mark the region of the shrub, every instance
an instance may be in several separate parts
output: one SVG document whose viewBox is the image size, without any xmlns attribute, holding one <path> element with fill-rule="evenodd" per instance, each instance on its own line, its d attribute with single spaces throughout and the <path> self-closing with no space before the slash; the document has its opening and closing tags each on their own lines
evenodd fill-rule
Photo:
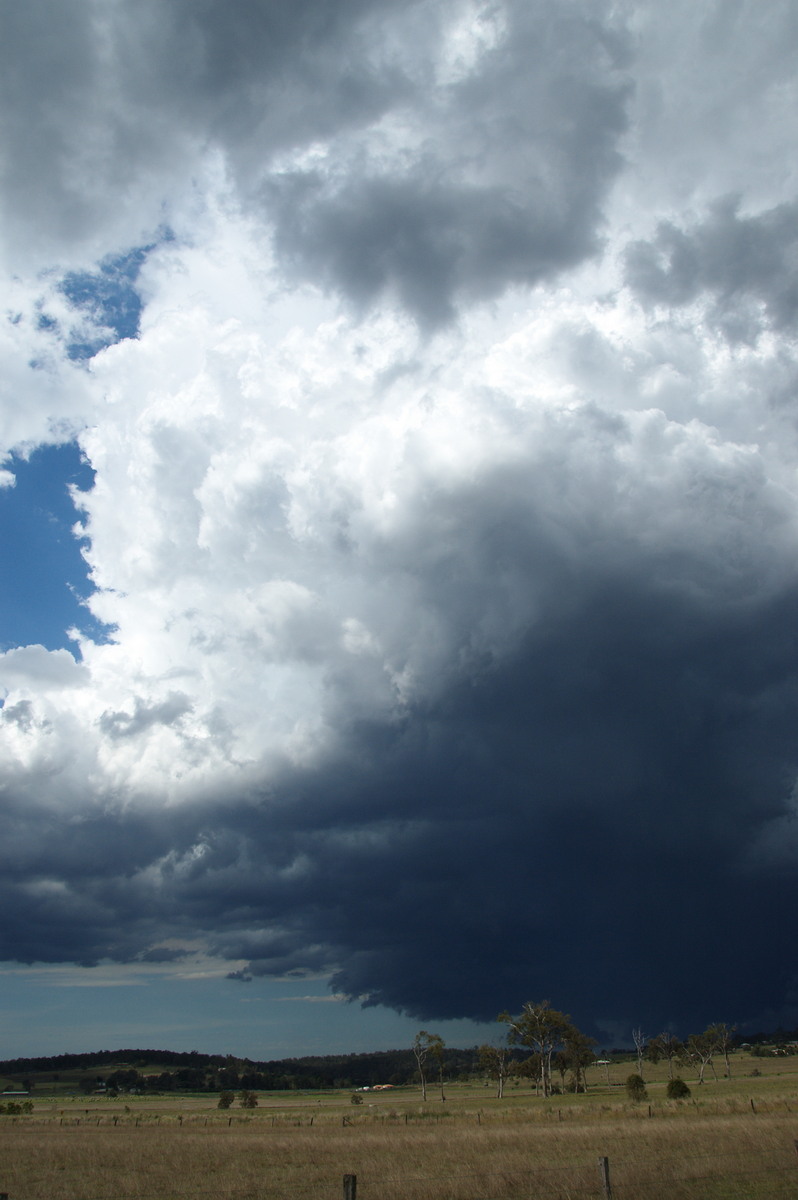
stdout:
<svg viewBox="0 0 798 1200">
<path fill-rule="evenodd" d="M 637 1073 L 632 1073 L 627 1077 L 625 1085 L 628 1097 L 634 1101 L 642 1101 L 648 1098 L 648 1094 L 646 1088 L 643 1078 Z"/>
<path fill-rule="evenodd" d="M 687 1099 L 691 1094 L 690 1088 L 682 1079 L 677 1077 L 669 1082 L 667 1086 L 667 1095 L 669 1099 L 677 1099 L 675 1100 Z"/>
<path fill-rule="evenodd" d="M 354 1105 L 360 1105 L 364 1102 L 362 1097 L 356 1093 L 351 1094 L 351 1103 Z"/>
<path fill-rule="evenodd" d="M 218 1106 L 221 1109 L 229 1109 L 234 1101 L 234 1093 L 227 1091 L 222 1091 L 219 1097 Z"/>
</svg>

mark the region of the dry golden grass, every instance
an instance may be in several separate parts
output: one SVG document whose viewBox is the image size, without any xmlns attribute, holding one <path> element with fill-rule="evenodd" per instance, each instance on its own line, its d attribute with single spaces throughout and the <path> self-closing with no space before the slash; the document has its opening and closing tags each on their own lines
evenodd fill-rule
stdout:
<svg viewBox="0 0 798 1200">
<path fill-rule="evenodd" d="M 265 1098 L 254 1114 L 218 1112 L 210 1098 L 94 1102 L 58 1106 L 39 1103 L 32 1117 L 0 1118 L 0 1190 L 14 1200 L 159 1200 L 278 1198 L 285 1200 L 340 1200 L 344 1173 L 358 1176 L 358 1200 L 520 1200 L 542 1197 L 572 1200 L 601 1195 L 598 1156 L 609 1156 L 614 1200 L 667 1200 L 788 1197 L 798 1195 L 798 1118 L 774 1094 L 754 1112 L 746 1098 L 718 1095 L 714 1103 L 737 1108 L 714 1113 L 709 1093 L 700 1105 L 660 1103 L 636 1106 L 599 1097 L 573 1098 L 568 1106 L 517 1096 L 504 1106 L 490 1101 L 484 1089 L 453 1089 L 448 1105 L 421 1107 L 415 1094 L 395 1094 L 369 1107 L 352 1108 L 348 1094 Z"/>
<path fill-rule="evenodd" d="M 798 1195 L 798 1059 L 756 1059 L 736 1055 L 731 1079 L 710 1080 L 701 1088 L 687 1075 L 693 1093 L 688 1103 L 666 1101 L 666 1072 L 664 1065 L 646 1069 L 651 1103 L 628 1102 L 622 1084 L 635 1065 L 629 1062 L 593 1069 L 590 1094 L 537 1099 L 526 1086 L 511 1088 L 501 1103 L 486 1086 L 475 1084 L 448 1087 L 446 1105 L 432 1098 L 423 1106 L 417 1088 L 366 1094 L 360 1107 L 350 1104 L 350 1092 L 274 1093 L 262 1096 L 258 1110 L 219 1112 L 215 1096 L 48 1098 L 37 1093 L 32 1116 L 0 1116 L 0 1190 L 14 1200 L 250 1200 L 341 1200 L 343 1174 L 358 1175 L 358 1200 L 573 1200 L 603 1195 L 597 1159 L 609 1157 L 614 1200 L 765 1200 Z"/>
</svg>

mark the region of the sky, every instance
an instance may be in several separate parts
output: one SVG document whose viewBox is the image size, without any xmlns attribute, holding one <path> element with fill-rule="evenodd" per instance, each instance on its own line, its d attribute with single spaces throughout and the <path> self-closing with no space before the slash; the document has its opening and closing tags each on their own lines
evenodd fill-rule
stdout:
<svg viewBox="0 0 798 1200">
<path fill-rule="evenodd" d="M 31 0 L 0 15 L 0 264 L 4 298 L 0 334 L 0 1057 L 141 1045 L 265 1058 L 407 1046 L 422 1026 L 461 1046 L 499 1038 L 495 1015 L 546 998 L 606 1045 L 630 1044 L 631 1030 L 693 1032 L 716 1020 L 755 1030 L 798 1025 L 798 976 L 789 936 L 798 901 L 798 348 L 797 7 L 788 0 L 370 0 Z"/>
</svg>

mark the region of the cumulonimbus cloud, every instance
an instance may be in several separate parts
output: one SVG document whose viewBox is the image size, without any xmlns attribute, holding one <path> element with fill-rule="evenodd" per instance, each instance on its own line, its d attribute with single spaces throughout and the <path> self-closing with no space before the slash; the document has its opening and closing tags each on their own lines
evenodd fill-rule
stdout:
<svg viewBox="0 0 798 1200">
<path fill-rule="evenodd" d="M 11 15 L 6 50 L 36 64 L 11 110 L 7 145 L 20 148 L 35 116 L 35 135 L 3 192 L 16 305 L 4 329 L 4 352 L 31 403 L 5 406 L 5 448 L 78 435 L 97 477 L 76 502 L 93 582 L 92 613 L 112 631 L 105 643 L 75 631 L 75 653 L 11 647 L 2 657 L 3 956 L 24 961 L 148 961 L 189 940 L 235 963 L 230 978 L 328 973 L 337 992 L 418 1015 L 490 1017 L 532 995 L 550 996 L 583 1018 L 673 1020 L 790 1012 L 793 983 L 780 946 L 761 932 L 795 895 L 793 856 L 773 847 L 794 816 L 796 553 L 793 301 L 794 201 L 759 162 L 756 197 L 728 202 L 736 167 L 719 158 L 703 92 L 689 145 L 711 144 L 711 170 L 690 190 L 680 147 L 669 185 L 649 138 L 665 148 L 708 32 L 681 8 L 678 64 L 653 72 L 674 25 L 651 5 L 535 4 L 341 4 L 63 5 L 40 0 Z M 108 346 L 108 317 L 63 283 L 139 246 L 138 333 Z M 714 66 L 706 78 L 733 123 L 745 100 Z M 756 42 L 779 65 L 786 15 Z M 726 63 L 745 40 L 745 24 L 729 24 Z M 75 328 L 95 353 L 69 357 Z M 777 103 L 752 72 L 751 96 Z M 750 967 L 742 981 L 734 964 L 744 943 Z"/>
</svg>

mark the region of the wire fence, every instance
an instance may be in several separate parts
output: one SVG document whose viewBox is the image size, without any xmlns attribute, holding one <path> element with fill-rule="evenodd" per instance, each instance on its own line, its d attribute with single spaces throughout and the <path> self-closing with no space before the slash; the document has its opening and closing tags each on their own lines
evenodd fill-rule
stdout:
<svg viewBox="0 0 798 1200">
<path fill-rule="evenodd" d="M 165 1126 L 240 1127 L 255 1123 L 277 1126 L 310 1127 L 315 1124 L 330 1123 L 355 1127 L 363 1125 L 440 1125 L 469 1122 L 483 1124 L 534 1123 L 538 1124 L 613 1121 L 619 1117 L 641 1121 L 679 1119 L 691 1114 L 711 1116 L 794 1114 L 798 1113 L 798 1093 L 785 1097 L 740 1097 L 658 1102 L 651 1104 L 606 1103 L 584 1111 L 574 1107 L 549 1105 L 540 1108 L 532 1115 L 527 1109 L 517 1114 L 495 1113 L 481 1109 L 469 1111 L 384 1111 L 355 1108 L 344 1114 L 321 1110 L 315 1112 L 286 1110 L 274 1113 L 256 1109 L 229 1114 L 226 1110 L 161 1114 L 126 1108 L 124 1112 L 104 1113 L 72 1106 L 27 1114 L 3 1115 L 3 1124 L 97 1126 Z"/>
<path fill-rule="evenodd" d="M 603 1200 L 782 1200 L 798 1198 L 798 1138 L 794 1139 L 789 1104 L 758 1102 L 746 1105 L 747 1119 L 711 1120 L 699 1124 L 716 1140 L 724 1132 L 727 1140 L 717 1152 L 697 1153 L 674 1122 L 635 1118 L 623 1132 L 624 1141 L 613 1142 L 612 1125 L 600 1122 L 599 1142 L 611 1153 L 591 1158 L 582 1131 L 563 1122 L 556 1108 L 548 1112 L 549 1132 L 530 1121 L 526 1128 L 497 1131 L 491 1121 L 478 1134 L 462 1127 L 481 1118 L 479 1113 L 462 1114 L 454 1124 L 446 1119 L 439 1134 L 422 1130 L 431 1120 L 411 1113 L 386 1113 L 375 1119 L 363 1113 L 210 1112 L 162 1113 L 57 1111 L 2 1118 L 2 1129 L 18 1129 L 15 1170 L 6 1153 L 0 1169 L 0 1200 L 250 1200 L 341 1200 L 372 1200 Z M 414 1156 L 423 1147 L 451 1146 L 454 1126 L 460 1126 L 459 1161 L 452 1152 L 448 1162 Z M 343 1176 L 335 1166 L 343 1155 L 355 1157 L 367 1146 L 375 1146 L 369 1166 Z M 81 1179 L 82 1167 L 101 1146 L 111 1148 L 101 1174 Z M 185 1170 L 157 1171 L 157 1158 L 172 1151 Z M 510 1132 L 524 1153 L 501 1163 Z M 202 1146 L 218 1171 L 214 1174 L 197 1165 L 196 1154 Z M 58 1176 L 53 1162 L 72 1153 L 68 1176 Z M 276 1152 L 294 1156 L 293 1171 L 281 1169 Z M 411 1125 L 400 1138 L 386 1126 Z M 475 1142 L 486 1151 L 495 1146 L 497 1154 L 469 1152 Z M 565 1145 L 575 1152 L 555 1166 Z M 240 1167 L 255 1151 L 259 1161 Z M 297 1126 L 309 1132 L 294 1136 Z M 766 1108 L 772 1115 L 761 1125 Z M 40 1153 L 47 1146 L 50 1162 Z M 530 1153 L 535 1144 L 541 1157 Z"/>
<path fill-rule="evenodd" d="M 650 1196 L 677 1199 L 710 1196 L 723 1200 L 798 1196 L 798 1155 L 792 1165 L 746 1166 L 743 1156 L 735 1163 L 726 1156 L 696 1155 L 665 1163 L 641 1164 L 641 1160 L 601 1156 L 597 1160 L 558 1166 L 536 1166 L 524 1171 L 492 1170 L 430 1173 L 409 1171 L 398 1174 L 359 1175 L 351 1173 L 326 1180 L 321 1190 L 317 1185 L 309 1192 L 306 1182 L 270 1184 L 266 1178 L 260 1187 L 228 1188 L 221 1181 L 206 1187 L 147 1190 L 146 1182 L 135 1190 L 135 1200 L 191 1200 L 202 1197 L 222 1197 L 226 1200 L 270 1200 L 274 1197 L 314 1195 L 324 1200 L 382 1200 L 386 1196 L 422 1196 L 444 1200 L 597 1200 L 645 1200 Z M 70 1194 L 70 1200 L 115 1200 L 119 1196 L 78 1190 Z M 45 1194 L 37 1188 L 32 1194 L 0 1192 L 0 1200 L 24 1200 Z M 29 1181 L 29 1187 L 38 1183 L 46 1189 L 47 1179 Z"/>
</svg>

